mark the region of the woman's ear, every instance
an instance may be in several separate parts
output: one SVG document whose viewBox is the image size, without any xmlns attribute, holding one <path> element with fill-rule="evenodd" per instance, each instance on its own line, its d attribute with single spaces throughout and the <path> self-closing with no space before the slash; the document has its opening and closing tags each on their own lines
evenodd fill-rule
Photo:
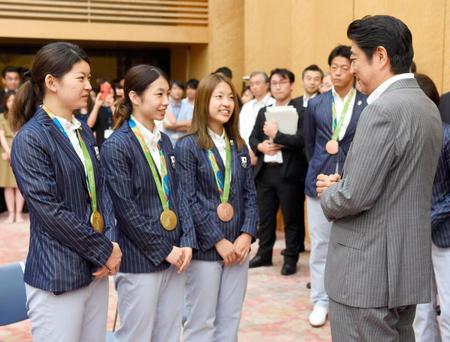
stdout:
<svg viewBox="0 0 450 342">
<path fill-rule="evenodd" d="M 141 104 L 141 100 L 138 94 L 134 91 L 130 91 L 128 94 L 129 97 L 132 104 L 135 105 L 139 105 Z"/>
<path fill-rule="evenodd" d="M 57 80 L 53 75 L 47 74 L 44 80 L 46 89 L 47 89 L 55 93 L 56 93 L 57 89 Z"/>
</svg>

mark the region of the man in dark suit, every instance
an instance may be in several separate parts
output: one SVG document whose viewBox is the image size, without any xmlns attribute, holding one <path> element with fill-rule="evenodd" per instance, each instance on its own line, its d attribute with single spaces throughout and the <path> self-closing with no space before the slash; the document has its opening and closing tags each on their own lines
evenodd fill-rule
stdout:
<svg viewBox="0 0 450 342">
<path fill-rule="evenodd" d="M 333 86 L 331 90 L 311 100 L 305 112 L 304 119 L 304 128 L 305 148 L 309 163 L 305 184 L 305 191 L 307 203 L 308 222 L 311 244 L 311 251 L 309 260 L 311 281 L 311 300 L 314 304 L 314 308 L 309 317 L 310 324 L 314 327 L 319 327 L 325 325 L 328 312 L 329 300 L 324 287 L 324 279 L 325 265 L 331 228 L 331 224 L 324 215 L 316 191 L 316 179 L 319 174 L 330 174 L 337 173 L 342 174 L 345 159 L 353 139 L 360 114 L 366 106 L 366 96 L 354 89 L 354 78 L 351 72 L 350 46 L 339 45 L 331 51 L 328 60 Z M 333 154 L 326 150 L 327 145 L 334 137 L 338 145 L 337 153 Z"/>
<path fill-rule="evenodd" d="M 304 107 L 305 109 L 308 105 L 308 101 L 320 94 L 319 91 L 319 87 L 322 81 L 324 75 L 322 70 L 315 64 L 312 64 L 305 68 L 302 73 L 302 80 L 304 92 L 302 96 L 298 97 L 293 100 L 294 103 Z"/>
<path fill-rule="evenodd" d="M 330 313 L 332 337 L 334 342 L 369 341 L 415 341 L 412 325 L 417 304 L 431 301 L 431 203 L 432 187 L 442 143 L 442 127 L 439 112 L 435 105 L 418 86 L 413 74 L 409 72 L 413 57 L 412 36 L 407 26 L 397 18 L 384 15 L 376 15 L 353 21 L 346 32 L 352 43 L 352 68 L 358 83 L 358 89 L 368 95 L 366 107 L 360 117 L 352 145 L 347 156 L 343 178 L 322 175 L 318 177 L 317 188 L 325 216 L 333 221 L 325 272 L 325 288 L 330 300 Z"/>
<path fill-rule="evenodd" d="M 448 92 L 440 96 L 439 109 L 441 116 L 443 122 L 449 124 L 450 124 L 450 92 Z"/>
<path fill-rule="evenodd" d="M 302 107 L 292 102 L 291 97 L 294 87 L 295 77 L 293 73 L 286 69 L 276 69 L 271 72 L 269 82 L 272 95 L 276 101 L 275 106 L 294 105 L 299 115 L 296 134 L 291 135 L 280 132 L 277 127 L 276 123 L 267 122 L 265 116 L 266 108 L 262 108 L 259 112 L 252 132 L 249 139 L 250 145 L 258 159 L 254 172 L 257 189 L 257 196 L 260 219 L 260 225 L 258 233 L 259 247 L 257 254 L 250 262 L 250 267 L 268 266 L 272 264 L 272 252 L 276 237 L 276 216 L 280 203 L 283 216 L 285 229 L 286 247 L 281 274 L 286 275 L 294 274 L 297 270 L 298 254 L 304 250 L 304 234 L 305 236 L 303 207 L 304 199 L 304 180 L 307 168 L 307 162 L 304 152 Z"/>
<path fill-rule="evenodd" d="M 0 113 L 2 113 L 4 109 L 3 106 L 3 99 L 6 93 L 12 91 L 16 92 L 20 85 L 20 72 L 19 68 L 11 66 L 8 66 L 3 69 L 2 74 L 2 78 L 3 88 L 0 89 Z"/>
</svg>

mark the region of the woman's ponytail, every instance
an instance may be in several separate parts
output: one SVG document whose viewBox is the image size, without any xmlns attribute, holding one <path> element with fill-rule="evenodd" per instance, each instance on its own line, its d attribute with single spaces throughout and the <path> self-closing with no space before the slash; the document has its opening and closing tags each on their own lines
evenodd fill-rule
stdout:
<svg viewBox="0 0 450 342">
<path fill-rule="evenodd" d="M 16 94 L 12 108 L 8 115 L 8 120 L 10 121 L 13 131 L 18 131 L 34 114 L 37 108 L 42 102 L 42 96 L 41 91 L 38 85 L 34 84 L 29 80 L 28 80 L 19 88 Z"/>
<path fill-rule="evenodd" d="M 130 117 L 132 109 L 128 96 L 125 96 L 123 99 L 118 102 L 115 108 L 115 111 L 113 116 L 114 128 L 115 129 L 119 128 L 122 124 L 123 122 L 127 121 Z"/>
</svg>

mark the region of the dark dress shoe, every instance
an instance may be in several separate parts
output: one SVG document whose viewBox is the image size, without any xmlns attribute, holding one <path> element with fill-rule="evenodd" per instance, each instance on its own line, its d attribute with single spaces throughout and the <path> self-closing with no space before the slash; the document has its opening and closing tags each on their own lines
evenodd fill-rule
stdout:
<svg viewBox="0 0 450 342">
<path fill-rule="evenodd" d="M 265 266 L 272 266 L 272 261 L 271 259 L 267 259 L 257 255 L 249 262 L 249 268 L 253 268 Z"/>
<path fill-rule="evenodd" d="M 291 263 L 285 262 L 281 270 L 281 274 L 284 275 L 291 275 L 296 273 L 297 271 L 297 265 L 293 263 Z"/>
</svg>

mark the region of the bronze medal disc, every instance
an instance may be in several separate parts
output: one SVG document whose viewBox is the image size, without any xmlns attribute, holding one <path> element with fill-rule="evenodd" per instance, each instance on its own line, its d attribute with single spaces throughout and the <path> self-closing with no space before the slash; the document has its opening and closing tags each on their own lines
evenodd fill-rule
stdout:
<svg viewBox="0 0 450 342">
<path fill-rule="evenodd" d="M 231 204 L 227 202 L 222 202 L 217 208 L 217 214 L 220 220 L 224 222 L 228 222 L 229 221 L 233 218 L 234 212 L 234 210 Z"/>
<path fill-rule="evenodd" d="M 95 210 L 91 215 L 90 218 L 90 223 L 92 227 L 94 230 L 95 231 L 99 233 L 103 233 L 104 229 L 104 220 L 102 216 L 99 211 Z"/>
<path fill-rule="evenodd" d="M 160 216 L 160 220 L 161 224 L 165 230 L 170 231 L 174 230 L 176 228 L 177 224 L 177 216 L 173 210 L 169 209 L 164 209 L 161 214 Z"/>
<path fill-rule="evenodd" d="M 339 145 L 337 141 L 331 140 L 327 142 L 325 148 L 328 154 L 333 155 L 337 154 L 339 149 Z"/>
</svg>

